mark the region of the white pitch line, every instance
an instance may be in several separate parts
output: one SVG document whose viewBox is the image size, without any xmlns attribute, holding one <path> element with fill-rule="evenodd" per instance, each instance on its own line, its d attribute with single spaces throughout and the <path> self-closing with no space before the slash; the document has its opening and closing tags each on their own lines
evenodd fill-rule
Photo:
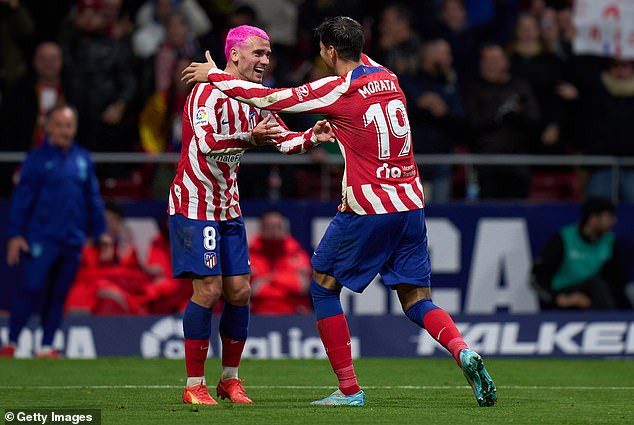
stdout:
<svg viewBox="0 0 634 425">
<path fill-rule="evenodd" d="M 183 385 L 54 385 L 32 386 L 17 386 L 0 386 L 0 390 L 24 390 L 28 389 L 51 390 L 86 389 L 104 390 L 117 389 L 182 389 Z M 634 387 L 625 386 L 617 387 L 587 386 L 531 386 L 509 385 L 507 386 L 498 386 L 497 389 L 534 390 L 581 390 L 586 391 L 617 390 L 634 390 Z M 383 390 L 398 389 L 421 390 L 438 390 L 459 389 L 472 388 L 468 386 L 412 386 L 405 385 L 401 386 L 364 386 L 363 389 L 372 389 Z M 254 389 L 330 389 L 335 388 L 332 386 L 297 386 L 273 385 L 269 386 L 265 385 L 246 385 L 247 388 Z"/>
</svg>

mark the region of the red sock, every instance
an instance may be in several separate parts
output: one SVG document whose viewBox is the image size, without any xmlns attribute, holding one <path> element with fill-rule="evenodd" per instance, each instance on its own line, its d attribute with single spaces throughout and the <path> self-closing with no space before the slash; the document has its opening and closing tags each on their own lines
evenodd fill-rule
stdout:
<svg viewBox="0 0 634 425">
<path fill-rule="evenodd" d="M 239 367 L 240 362 L 242 353 L 245 345 L 245 341 L 234 340 L 225 336 L 221 336 L 222 344 L 222 358 L 221 362 L 223 367 Z"/>
<path fill-rule="evenodd" d="M 459 366 L 461 366 L 460 359 L 460 351 L 464 349 L 468 349 L 468 345 L 464 341 L 454 322 L 448 313 L 441 309 L 437 308 L 426 313 L 423 319 L 423 325 L 430 335 L 449 351 L 455 359 Z"/>
<path fill-rule="evenodd" d="M 343 314 L 337 314 L 317 321 L 317 328 L 325 348 L 332 367 L 339 381 L 339 388 L 345 395 L 352 395 L 357 393 L 361 390 L 357 382 L 352 361 L 351 346 L 351 340 L 347 322 Z"/>
<path fill-rule="evenodd" d="M 209 344 L 209 339 L 189 339 L 185 338 L 185 349 L 186 371 L 188 377 L 200 377 L 204 376 L 204 366 L 207 356 Z"/>
</svg>

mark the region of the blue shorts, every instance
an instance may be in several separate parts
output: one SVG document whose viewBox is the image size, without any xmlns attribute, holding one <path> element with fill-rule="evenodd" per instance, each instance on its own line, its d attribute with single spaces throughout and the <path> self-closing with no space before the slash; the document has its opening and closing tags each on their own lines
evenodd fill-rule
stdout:
<svg viewBox="0 0 634 425">
<path fill-rule="evenodd" d="M 335 277 L 340 284 L 355 292 L 361 293 L 378 273 L 382 276 L 384 284 L 389 287 L 402 283 L 426 287 L 430 286 L 430 262 L 428 253 L 426 229 L 423 209 L 404 212 L 365 216 L 348 213 L 338 213 L 331 222 L 314 253 L 311 262 L 315 270 Z"/>
<path fill-rule="evenodd" d="M 179 214 L 169 216 L 169 228 L 172 264 L 174 278 L 189 277 L 198 277 L 218 275 L 231 276 L 251 273 L 245 226 L 242 217 L 226 221 L 209 221 L 189 219 Z"/>
</svg>

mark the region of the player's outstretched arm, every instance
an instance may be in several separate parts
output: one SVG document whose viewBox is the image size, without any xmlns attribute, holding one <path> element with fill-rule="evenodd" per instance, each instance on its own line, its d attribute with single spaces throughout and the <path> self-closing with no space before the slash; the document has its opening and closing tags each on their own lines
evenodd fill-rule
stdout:
<svg viewBox="0 0 634 425">
<path fill-rule="evenodd" d="M 289 155 L 294 154 L 302 154 L 321 143 L 333 142 L 335 140 L 333 128 L 328 121 L 324 120 L 319 121 L 311 128 L 303 132 L 294 132 L 290 131 L 283 121 L 276 113 L 267 111 L 262 111 L 263 117 L 270 118 L 271 122 L 276 122 L 282 130 L 281 137 L 277 140 L 275 146 L 281 153 Z"/>
<path fill-rule="evenodd" d="M 320 120 L 315 124 L 313 128 L 309 129 L 302 133 L 288 133 L 298 135 L 287 139 L 288 140 L 284 140 L 276 146 L 281 153 L 288 154 L 300 154 L 305 152 L 322 143 L 332 143 L 336 141 L 332 127 L 326 120 Z"/>
<path fill-rule="evenodd" d="M 181 80 L 187 83 L 204 82 L 210 82 L 228 96 L 261 109 L 293 113 L 315 113 L 328 115 L 336 102 L 347 90 L 350 84 L 349 78 L 331 77 L 326 77 L 298 87 L 290 88 L 269 88 L 259 84 L 239 79 L 217 68 L 209 52 L 206 51 L 207 63 L 192 63 L 182 71 Z"/>
</svg>

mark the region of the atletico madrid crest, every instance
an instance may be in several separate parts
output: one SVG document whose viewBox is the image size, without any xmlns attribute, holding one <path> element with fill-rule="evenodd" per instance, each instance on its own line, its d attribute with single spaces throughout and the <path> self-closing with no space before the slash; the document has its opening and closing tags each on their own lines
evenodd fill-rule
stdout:
<svg viewBox="0 0 634 425">
<path fill-rule="evenodd" d="M 207 267 L 211 269 L 213 269 L 215 266 L 217 262 L 216 258 L 216 254 L 212 252 L 209 252 L 204 254 L 204 262 Z"/>
</svg>

